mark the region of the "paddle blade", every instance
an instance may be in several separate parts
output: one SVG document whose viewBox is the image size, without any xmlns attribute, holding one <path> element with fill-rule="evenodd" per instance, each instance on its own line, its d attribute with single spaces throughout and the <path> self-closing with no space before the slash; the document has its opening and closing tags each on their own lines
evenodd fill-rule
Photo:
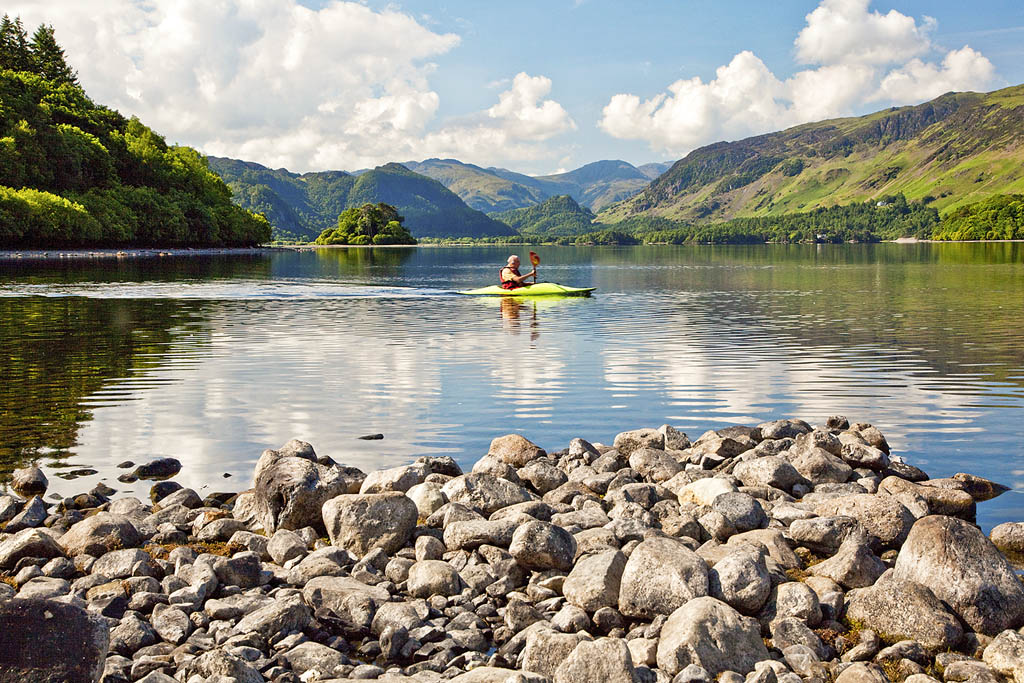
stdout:
<svg viewBox="0 0 1024 683">
<path fill-rule="evenodd" d="M 535 267 L 540 264 L 540 257 L 534 252 L 530 250 L 529 255 L 531 264 Z"/>
</svg>

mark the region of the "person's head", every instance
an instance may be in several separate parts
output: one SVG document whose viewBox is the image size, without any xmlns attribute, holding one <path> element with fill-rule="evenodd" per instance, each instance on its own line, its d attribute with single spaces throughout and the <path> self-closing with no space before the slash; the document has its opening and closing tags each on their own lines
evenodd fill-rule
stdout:
<svg viewBox="0 0 1024 683">
<path fill-rule="evenodd" d="M 520 258 L 516 255 L 513 254 L 508 257 L 507 264 L 510 267 L 515 268 L 519 266 L 520 262 Z"/>
</svg>

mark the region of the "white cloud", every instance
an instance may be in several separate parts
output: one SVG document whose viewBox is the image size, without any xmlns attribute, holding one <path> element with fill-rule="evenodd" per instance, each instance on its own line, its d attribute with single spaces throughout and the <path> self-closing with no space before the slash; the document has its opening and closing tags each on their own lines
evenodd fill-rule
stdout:
<svg viewBox="0 0 1024 683">
<path fill-rule="evenodd" d="M 459 36 L 434 32 L 412 17 L 392 9 L 375 11 L 359 3 L 332 1 L 319 10 L 307 9 L 294 0 L 152 0 L 48 0 L 46 4 L 23 0 L 5 8 L 9 13 L 20 15 L 28 26 L 52 22 L 71 62 L 79 69 L 82 83 L 93 99 L 138 117 L 172 141 L 197 146 L 207 153 L 234 156 L 298 170 L 334 168 L 353 169 L 405 158 L 420 158 L 442 148 L 454 156 L 489 163 L 539 156 L 537 143 L 575 126 L 559 103 L 543 98 L 552 88 L 548 78 L 519 74 L 493 107 L 469 118 L 473 124 L 437 122 L 440 99 L 429 83 L 434 67 L 431 60 L 456 48 Z"/>
<path fill-rule="evenodd" d="M 935 20 L 925 16 L 920 27 L 913 18 L 892 10 L 884 15 L 876 11 L 868 12 L 869 0 L 823 0 L 817 8 L 806 16 L 807 26 L 802 29 L 795 42 L 798 59 L 804 64 L 832 64 L 858 62 L 869 64 L 884 64 L 903 61 L 927 52 L 930 46 L 928 35 L 935 28 Z"/>
<path fill-rule="evenodd" d="M 668 86 L 667 91 L 645 100 L 634 94 L 616 94 L 609 99 L 598 126 L 615 138 L 644 140 L 657 152 L 680 156 L 703 144 L 759 134 L 802 123 L 852 114 L 869 103 L 911 104 L 926 100 L 950 90 L 983 89 L 995 79 L 994 67 L 986 57 L 967 46 L 946 53 L 941 64 L 925 61 L 919 56 L 936 51 L 929 38 L 936 20 L 924 16 L 920 22 L 893 9 L 886 14 L 869 10 L 869 0 L 824 0 L 806 18 L 807 23 L 794 41 L 798 61 L 815 65 L 781 81 L 753 52 L 741 51 L 706 84 L 701 78 L 681 79 Z"/>
<path fill-rule="evenodd" d="M 950 51 L 943 60 L 941 66 L 914 59 L 902 67 L 892 71 L 883 78 L 876 99 L 884 99 L 896 101 L 914 101 L 931 99 L 950 91 L 962 91 L 975 89 L 980 85 L 991 82 L 995 74 L 994 66 L 983 54 L 965 45 L 962 49 Z"/>
</svg>

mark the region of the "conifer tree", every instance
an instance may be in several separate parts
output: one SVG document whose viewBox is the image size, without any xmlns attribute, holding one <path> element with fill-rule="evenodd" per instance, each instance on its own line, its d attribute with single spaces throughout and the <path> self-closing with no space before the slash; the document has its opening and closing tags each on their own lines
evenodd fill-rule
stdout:
<svg viewBox="0 0 1024 683">
<path fill-rule="evenodd" d="M 29 46 L 28 38 L 20 17 L 16 17 L 13 23 L 10 48 L 11 52 L 11 64 L 8 68 L 18 71 L 32 71 L 32 66 L 31 53 Z"/>
<path fill-rule="evenodd" d="M 32 63 L 32 70 L 47 80 L 74 85 L 78 85 L 77 74 L 66 62 L 64 51 L 56 41 L 53 27 L 44 24 L 39 26 L 33 36 L 29 47 Z"/>
</svg>

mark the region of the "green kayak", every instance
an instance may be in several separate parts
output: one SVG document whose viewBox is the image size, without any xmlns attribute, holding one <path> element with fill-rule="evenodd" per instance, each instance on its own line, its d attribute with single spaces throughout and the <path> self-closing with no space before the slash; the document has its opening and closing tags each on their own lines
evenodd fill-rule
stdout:
<svg viewBox="0 0 1024 683">
<path fill-rule="evenodd" d="M 504 289 L 496 285 L 465 291 L 457 292 L 462 295 L 507 296 L 525 297 L 534 296 L 588 296 L 597 288 L 581 288 L 567 287 L 556 283 L 543 282 L 512 289 Z"/>
</svg>

